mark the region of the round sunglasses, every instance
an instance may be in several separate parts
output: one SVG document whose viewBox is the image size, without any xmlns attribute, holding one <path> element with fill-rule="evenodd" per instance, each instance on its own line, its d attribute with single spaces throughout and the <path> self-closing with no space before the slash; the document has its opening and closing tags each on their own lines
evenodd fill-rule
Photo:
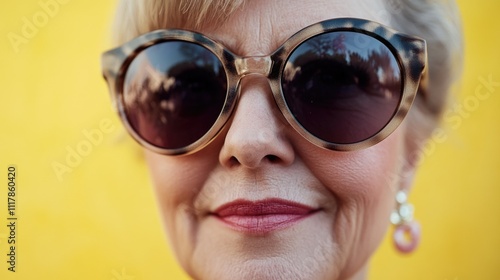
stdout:
<svg viewBox="0 0 500 280">
<path fill-rule="evenodd" d="M 267 77 L 273 96 L 278 108 L 291 126 L 308 141 L 323 148 L 340 151 L 350 151 L 369 147 L 383 140 L 395 130 L 407 113 L 415 97 L 421 79 L 425 72 L 427 57 L 425 40 L 404 35 L 378 23 L 362 19 L 348 18 L 339 18 L 323 21 L 309 26 L 294 34 L 269 56 L 245 57 L 236 55 L 217 42 L 199 33 L 175 29 L 157 30 L 140 36 L 102 55 L 103 74 L 109 86 L 113 103 L 129 133 L 142 145 L 155 152 L 167 155 L 187 154 L 200 150 L 212 141 L 222 129 L 232 114 L 239 97 L 241 79 L 248 75 L 262 75 Z"/>
</svg>

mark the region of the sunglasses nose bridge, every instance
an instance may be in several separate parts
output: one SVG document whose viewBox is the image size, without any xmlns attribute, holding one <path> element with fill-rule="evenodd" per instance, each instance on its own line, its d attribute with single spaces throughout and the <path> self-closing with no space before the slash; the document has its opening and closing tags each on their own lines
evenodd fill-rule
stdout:
<svg viewBox="0 0 500 280">
<path fill-rule="evenodd" d="M 247 75 L 254 74 L 259 74 L 268 77 L 271 71 L 272 66 L 273 62 L 270 56 L 253 56 L 251 57 L 241 57 L 236 59 L 235 62 L 237 73 L 239 77 L 243 77 Z"/>
</svg>

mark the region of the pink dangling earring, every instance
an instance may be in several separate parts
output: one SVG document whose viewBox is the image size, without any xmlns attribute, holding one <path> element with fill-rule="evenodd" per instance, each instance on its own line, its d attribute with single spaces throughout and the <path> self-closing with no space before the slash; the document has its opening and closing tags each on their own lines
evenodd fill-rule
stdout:
<svg viewBox="0 0 500 280">
<path fill-rule="evenodd" d="M 395 246 L 399 252 L 404 253 L 410 253 L 414 251 L 420 242 L 421 232 L 419 223 L 413 220 L 413 214 L 414 210 L 413 206 L 407 202 L 407 194 L 403 191 L 399 191 L 396 195 L 396 208 L 391 215 L 390 220 L 395 227 L 393 235 L 393 239 Z"/>
</svg>

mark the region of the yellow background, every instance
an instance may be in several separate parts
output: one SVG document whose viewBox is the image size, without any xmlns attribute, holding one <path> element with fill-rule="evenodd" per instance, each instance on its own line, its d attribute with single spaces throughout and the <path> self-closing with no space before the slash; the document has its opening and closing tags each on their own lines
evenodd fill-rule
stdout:
<svg viewBox="0 0 500 280">
<path fill-rule="evenodd" d="M 101 52 L 109 47 L 109 27 L 115 3 L 111 1 L 92 1 L 70 0 L 44 22 L 38 0 L 2 1 L 0 10 L 0 279 L 186 279 L 174 261 L 164 240 L 147 172 L 136 145 L 126 135 L 110 106 L 107 89 L 101 77 L 99 59 Z M 423 227 L 423 239 L 419 250 L 411 256 L 398 255 L 387 237 L 374 258 L 370 272 L 371 279 L 500 279 L 500 135 L 500 87 L 495 87 L 486 99 L 474 102 L 475 90 L 481 86 L 480 77 L 500 82 L 500 47 L 499 0 L 466 1 L 462 0 L 458 2 L 463 14 L 465 35 L 467 43 L 464 76 L 453 105 L 468 109 L 460 117 L 460 125 L 447 126 L 445 139 L 426 153 L 410 200 L 415 204 L 417 218 Z M 17 242 L 17 270 L 15 274 L 7 271 L 7 167 L 10 163 L 18 167 Z M 53 167 L 54 161 L 65 165 L 69 151 L 79 147 L 88 153 L 59 179 Z M 10 43 L 9 34 L 22 34 L 24 16 L 32 22 L 34 15 L 40 26 L 17 48 Z M 85 147 L 85 132 L 96 131 L 102 121 L 113 123 L 91 147 Z"/>
</svg>

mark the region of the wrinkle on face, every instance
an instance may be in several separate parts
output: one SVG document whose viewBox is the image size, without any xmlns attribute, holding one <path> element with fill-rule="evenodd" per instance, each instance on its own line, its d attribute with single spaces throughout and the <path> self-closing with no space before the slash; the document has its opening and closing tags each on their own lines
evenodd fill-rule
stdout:
<svg viewBox="0 0 500 280">
<path fill-rule="evenodd" d="M 386 25 L 390 25 L 389 19 L 382 0 L 364 1 L 359 0 L 342 2 L 338 1 L 323 1 L 309 4 L 301 0 L 282 0 L 278 1 L 260 0 L 252 0 L 244 3 L 239 10 L 223 23 L 215 27 L 206 26 L 201 30 L 204 34 L 221 43 L 232 52 L 240 56 L 265 56 L 270 54 L 294 34 L 304 28 L 317 22 L 334 18 L 347 17 L 359 17 L 363 13 L 363 18 L 376 21 Z M 280 2 L 291 7 L 301 6 L 297 9 L 288 9 L 284 10 Z M 290 18 L 294 21 L 283 20 L 283 18 Z M 248 9 L 254 11 L 247 13 Z M 257 9 L 252 7 L 262 7 Z M 259 12 L 259 16 L 254 15 Z"/>
<path fill-rule="evenodd" d="M 324 270 L 333 275 L 350 276 L 365 263 L 383 235 L 388 218 L 383 216 L 392 208 L 392 192 L 385 183 L 387 176 L 398 171 L 396 164 L 404 131 L 398 131 L 377 145 L 368 149 L 354 152 L 335 152 L 316 147 L 303 138 L 287 124 L 273 100 L 271 90 L 259 84 L 266 79 L 248 79 L 242 87 L 241 99 L 225 128 L 212 143 L 197 153 L 180 157 L 168 157 L 151 154 L 147 156 L 166 227 L 171 235 L 173 247 L 180 256 L 182 265 L 194 274 L 228 277 L 229 273 L 251 273 L 264 263 L 272 274 L 274 268 L 280 267 L 286 273 L 286 265 L 295 264 L 296 259 L 304 258 L 317 266 L 315 272 L 324 268 L 320 265 L 328 265 Z M 360 17 L 381 22 L 377 15 L 383 6 L 380 1 L 282 1 L 250 0 L 222 25 L 215 27 L 207 26 L 198 31 L 218 41 L 240 56 L 268 55 L 292 35 L 304 27 L 323 20 L 338 17 Z M 260 199 L 274 196 L 299 201 L 314 201 L 322 205 L 325 211 L 319 214 L 318 221 L 323 222 L 321 226 L 310 226 L 276 234 L 272 240 L 252 239 L 246 243 L 242 242 L 243 237 L 229 234 L 227 230 L 217 227 L 203 219 L 209 211 L 222 204 L 243 197 L 250 199 Z M 227 142 L 232 125 L 257 131 L 256 125 L 268 127 L 274 142 L 286 141 L 291 145 L 295 158 L 289 166 L 278 166 L 268 162 L 254 169 L 223 165 L 220 159 L 221 150 Z M 292 232 L 311 230 L 298 244 L 282 242 L 287 238 L 294 241 Z M 258 110 L 272 104 L 271 112 L 262 113 Z M 292 252 L 296 253 L 280 256 L 280 252 Z M 324 248 L 317 253 L 312 248 Z M 237 122 L 240 117 L 246 121 Z"/>
</svg>

